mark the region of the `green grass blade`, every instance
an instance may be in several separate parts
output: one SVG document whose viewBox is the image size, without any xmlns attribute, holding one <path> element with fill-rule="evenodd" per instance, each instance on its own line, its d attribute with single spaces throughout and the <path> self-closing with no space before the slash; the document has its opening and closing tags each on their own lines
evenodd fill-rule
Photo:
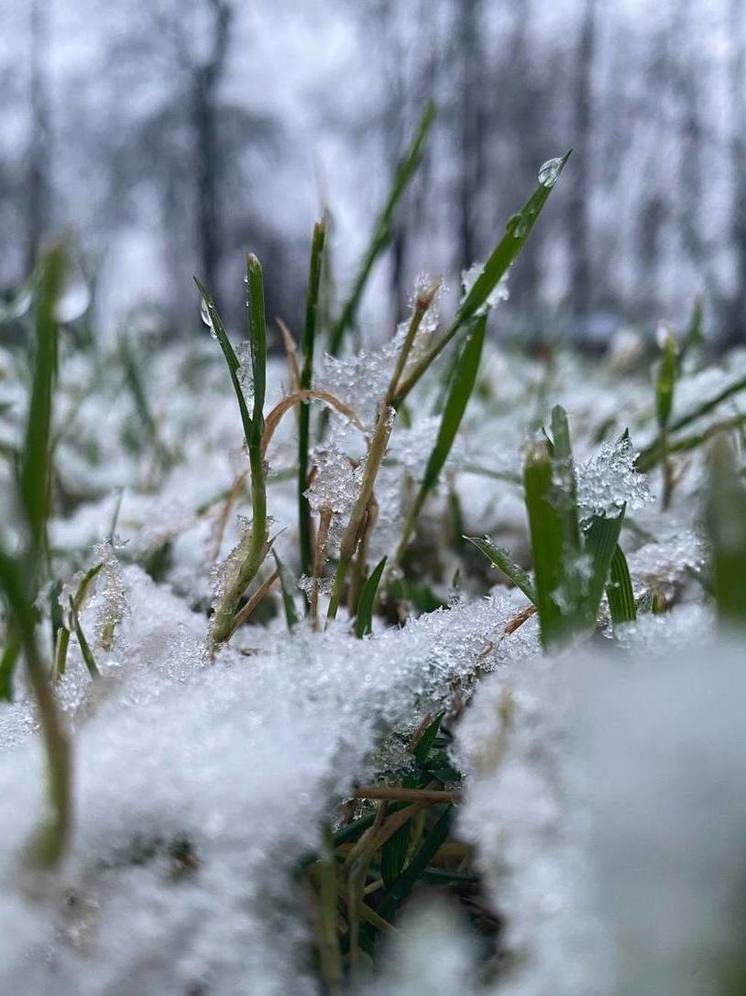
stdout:
<svg viewBox="0 0 746 996">
<path fill-rule="evenodd" d="M 512 581 L 529 599 L 533 604 L 537 603 L 536 591 L 532 580 L 529 574 L 513 561 L 508 551 L 495 545 L 486 538 L 472 537 L 463 537 L 473 544 L 489 561 Z"/>
<path fill-rule="evenodd" d="M 119 354 L 125 377 L 125 381 L 132 397 L 135 409 L 155 453 L 162 459 L 167 456 L 161 443 L 156 422 L 151 410 L 146 391 L 141 369 L 132 350 L 131 344 L 126 336 L 122 336 L 119 345 Z"/>
<path fill-rule="evenodd" d="M 473 331 L 465 343 L 454 371 L 435 444 L 428 461 L 421 486 L 422 490 L 426 492 L 433 488 L 449 455 L 475 385 L 486 331 L 487 315 L 482 315 L 475 323 Z"/>
<path fill-rule="evenodd" d="M 697 296 L 693 306 L 689 324 L 683 338 L 682 353 L 682 360 L 693 352 L 701 351 L 705 345 L 704 326 L 704 310 L 702 296 Z"/>
<path fill-rule="evenodd" d="M 567 550 L 578 554 L 581 548 L 580 528 L 577 501 L 577 484 L 567 414 L 563 407 L 558 405 L 553 408 L 551 417 L 552 443 L 549 448 L 556 482 L 555 500 L 563 512 L 565 540 Z"/>
<path fill-rule="evenodd" d="M 252 366 L 254 401 L 252 416 L 253 441 L 256 445 L 260 444 L 264 428 L 264 418 L 263 413 L 266 391 L 266 369 L 267 351 L 266 324 L 262 268 L 257 256 L 248 254 L 246 264 L 247 308 L 249 324 L 249 337 Z"/>
<path fill-rule="evenodd" d="M 602 596 L 607 582 L 613 557 L 616 550 L 623 522 L 624 510 L 616 518 L 595 517 L 587 531 L 585 549 L 591 560 L 591 574 L 588 582 L 585 607 L 587 624 L 591 627 L 595 626 Z"/>
<path fill-rule="evenodd" d="M 445 713 L 439 713 L 424 731 L 420 737 L 414 749 L 414 756 L 419 765 L 424 765 L 437 736 Z"/>
<path fill-rule="evenodd" d="M 266 361 L 267 353 L 265 312 L 262 269 L 259 261 L 252 253 L 246 259 L 246 300 L 253 381 L 253 411 L 250 417 L 238 376 L 239 362 L 228 338 L 224 325 L 209 294 L 200 282 L 196 281 L 202 297 L 212 329 L 220 345 L 227 363 L 240 411 L 249 455 L 251 475 L 252 519 L 249 549 L 232 582 L 217 601 L 212 619 L 211 641 L 214 646 L 228 639 L 232 631 L 233 619 L 239 600 L 259 569 L 268 551 L 267 506 L 265 473 L 261 452 L 261 444 L 264 427 L 263 411 L 266 389 Z"/>
<path fill-rule="evenodd" d="M 300 389 L 310 389 L 312 385 L 313 362 L 319 304 L 319 290 L 324 258 L 324 250 L 326 234 L 326 224 L 324 219 L 314 224 L 306 302 L 305 322 L 302 343 L 302 365 L 300 381 Z M 310 430 L 310 404 L 301 404 L 299 408 L 298 435 L 298 496 L 300 557 L 302 573 L 309 577 L 312 573 L 311 511 L 305 492 L 308 486 L 308 457 Z"/>
<path fill-rule="evenodd" d="M 35 356 L 33 378 L 20 473 L 20 493 L 36 557 L 44 547 L 47 519 L 49 514 L 51 477 L 50 452 L 53 388 L 57 365 L 58 325 L 55 312 L 56 304 L 63 281 L 66 262 L 63 247 L 56 247 L 44 261 L 39 284 L 36 307 Z"/>
<path fill-rule="evenodd" d="M 360 303 L 374 265 L 381 254 L 390 242 L 394 215 L 401 198 L 420 164 L 423 148 L 435 116 L 435 106 L 430 102 L 426 107 L 421 118 L 413 140 L 397 169 L 386 201 L 377 221 L 368 247 L 353 285 L 350 295 L 342 309 L 340 316 L 330 331 L 328 350 L 332 355 L 338 355 L 346 332 L 354 323 Z"/>
<path fill-rule="evenodd" d="M 610 566 L 609 581 L 606 591 L 611 618 L 614 625 L 635 621 L 637 616 L 636 604 L 627 561 L 621 547 L 617 544 L 613 553 Z"/>
<path fill-rule="evenodd" d="M 641 472 L 649 471 L 664 459 L 672 454 L 688 452 L 699 448 L 715 436 L 737 429 L 746 424 L 746 413 L 740 413 L 710 425 L 705 429 L 674 440 L 669 440 L 663 445 L 659 439 L 640 453 L 635 463 L 636 469 Z"/>
<path fill-rule="evenodd" d="M 355 635 L 360 638 L 372 632 L 372 614 L 376 596 L 387 558 L 384 556 L 367 579 L 361 591 L 355 623 Z"/>
<path fill-rule="evenodd" d="M 553 188 L 540 183 L 518 214 L 512 216 L 507 223 L 506 232 L 489 257 L 481 273 L 459 307 L 449 327 L 425 356 L 416 365 L 400 388 L 396 402 L 398 407 L 433 362 L 464 326 L 487 302 L 488 298 L 519 253 L 535 224 Z M 560 172 L 571 153 L 571 149 L 561 160 Z"/>
<path fill-rule="evenodd" d="M 741 377 L 727 385 L 714 395 L 671 423 L 670 430 L 676 432 L 707 414 L 728 398 L 746 388 L 746 377 Z"/>
<path fill-rule="evenodd" d="M 55 650 L 53 672 L 54 678 L 58 678 L 65 674 L 67 656 L 69 645 L 70 631 L 63 625 L 58 629 L 54 643 Z M 76 613 L 80 612 L 84 603 L 88 590 L 92 582 L 104 566 L 105 562 L 101 561 L 94 565 L 83 575 L 73 600 L 74 609 Z"/>
<path fill-rule="evenodd" d="M 713 441 L 709 455 L 710 486 L 706 509 L 706 523 L 710 539 L 712 564 L 711 571 L 717 609 L 721 621 L 731 624 L 746 625 L 746 488 L 740 478 L 732 443 L 722 434 Z"/>
<path fill-rule="evenodd" d="M 553 188 L 540 183 L 517 215 L 513 215 L 506 226 L 506 232 L 486 262 L 482 272 L 460 306 L 453 323 L 460 326 L 467 321 L 482 307 L 525 243 L 543 208 Z M 560 173 L 571 154 L 571 149 L 561 158 Z"/>
<path fill-rule="evenodd" d="M 539 615 L 542 645 L 547 649 L 565 640 L 572 632 L 572 623 L 562 612 L 556 600 L 556 593 L 562 589 L 564 579 L 563 568 L 563 559 L 565 555 L 565 527 L 562 514 L 553 500 L 554 485 L 552 463 L 546 441 L 536 441 L 528 450 L 524 466 L 524 491 L 533 554 L 537 611 Z"/>
<path fill-rule="evenodd" d="M 420 487 L 405 522 L 395 559 L 397 564 L 401 562 L 416 524 L 417 519 L 428 494 L 434 487 L 451 450 L 476 381 L 486 330 L 487 315 L 483 314 L 476 320 L 472 334 L 466 341 L 457 359 L 452 375 L 437 437 L 429 458 Z"/>
<path fill-rule="evenodd" d="M 390 922 L 398 909 L 407 898 L 438 851 L 449 835 L 454 806 L 448 806 L 442 812 L 426 836 L 422 844 L 406 868 L 387 891 L 379 909 L 380 916 Z"/>
<path fill-rule="evenodd" d="M 676 341 L 672 333 L 667 332 L 662 346 L 662 356 L 659 364 L 656 382 L 656 413 L 659 427 L 663 432 L 668 426 L 673 405 L 674 393 L 677 373 L 678 353 Z"/>
<path fill-rule="evenodd" d="M 77 610 L 75 606 L 74 599 L 70 596 L 69 606 L 72 625 L 79 644 L 82 656 L 91 677 L 95 679 L 99 677 L 99 672 L 93 655 L 87 640 L 84 634 Z"/>
<path fill-rule="evenodd" d="M 288 569 L 280 559 L 276 551 L 273 547 L 272 551 L 279 576 L 283 606 L 288 630 L 291 631 L 298 622 L 298 617 L 292 595 L 293 584 L 293 580 Z"/>
<path fill-rule="evenodd" d="M 402 872 L 410 845 L 411 835 L 411 824 L 407 822 L 397 830 L 395 834 L 387 840 L 381 849 L 380 867 L 381 875 L 385 888 L 390 888 Z"/>
<path fill-rule="evenodd" d="M 13 621 L 13 627 L 19 638 L 24 652 L 27 675 L 35 699 L 41 732 L 45 747 L 48 772 L 48 813 L 31 842 L 29 849 L 29 860 L 36 866 L 51 867 L 58 863 L 64 851 L 70 831 L 72 803 L 71 798 L 71 749 L 68 737 L 47 677 L 47 670 L 42 660 L 36 635 L 36 612 L 31 587 L 35 580 L 18 560 L 10 557 L 0 548 L 0 589 L 4 592 Z"/>
<path fill-rule="evenodd" d="M 253 435 L 253 427 L 252 422 L 238 377 L 238 372 L 240 364 L 231 344 L 221 317 L 210 294 L 201 282 L 195 277 L 194 279 L 199 291 L 205 309 L 209 318 L 212 331 L 221 348 L 228 367 L 231 380 L 239 407 L 246 444 L 249 446 Z"/>
<path fill-rule="evenodd" d="M 0 661 L 0 701 L 12 702 L 13 682 L 13 677 L 20 655 L 21 641 L 13 632 L 6 632 L 6 643 Z"/>
</svg>

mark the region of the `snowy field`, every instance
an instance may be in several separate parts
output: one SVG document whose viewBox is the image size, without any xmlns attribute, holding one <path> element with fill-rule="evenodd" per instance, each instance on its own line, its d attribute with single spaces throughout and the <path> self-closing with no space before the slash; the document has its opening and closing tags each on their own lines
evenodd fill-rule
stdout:
<svg viewBox="0 0 746 996">
<path fill-rule="evenodd" d="M 200 334 L 172 341 L 136 326 L 109 349 L 85 334 L 86 292 L 58 252 L 39 270 L 30 300 L 5 313 L 26 338 L 0 350 L 3 644 L 0 720 L 0 990 L 9 993 L 109 994 L 504 993 L 510 996 L 742 993 L 746 816 L 743 625 L 746 608 L 746 496 L 741 436 L 746 421 L 746 352 L 709 355 L 696 310 L 689 328 L 619 333 L 600 360 L 558 349 L 534 355 L 485 335 L 487 319 L 510 292 L 509 268 L 563 167 L 552 159 L 490 260 L 465 274 L 460 292 L 422 275 L 396 334 L 379 346 L 355 352 L 349 335 L 333 357 L 321 332 L 309 367 L 309 328 L 266 357 L 260 266 L 248 258 L 248 329 L 227 329 L 205 292 Z M 28 844 L 46 819 L 45 846 Z"/>
</svg>

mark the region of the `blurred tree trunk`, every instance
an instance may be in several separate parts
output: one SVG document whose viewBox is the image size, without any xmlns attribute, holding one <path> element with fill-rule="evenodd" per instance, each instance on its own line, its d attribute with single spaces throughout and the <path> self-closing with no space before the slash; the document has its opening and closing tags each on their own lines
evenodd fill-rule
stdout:
<svg viewBox="0 0 746 996">
<path fill-rule="evenodd" d="M 49 102 L 46 73 L 49 55 L 49 9 L 46 0 L 30 0 L 30 140 L 28 153 L 27 180 L 28 197 L 26 219 L 25 258 L 25 273 L 31 272 L 37 260 L 41 244 L 46 232 L 51 207 Z"/>
<path fill-rule="evenodd" d="M 702 195 L 703 189 L 702 170 L 703 125 L 700 109 L 700 92 L 702 77 L 701 46 L 694 41 L 696 37 L 695 4 L 692 0 L 676 8 L 674 15 L 674 38 L 677 52 L 681 53 L 677 61 L 675 87 L 681 101 L 682 107 L 679 163 L 681 190 L 679 220 L 683 247 L 697 270 L 702 271 L 706 265 L 702 232 Z"/>
<path fill-rule="evenodd" d="M 459 254 L 461 267 L 468 267 L 475 261 L 477 250 L 475 235 L 476 219 L 476 208 L 483 170 L 483 137 L 481 133 L 481 48 L 479 30 L 481 0 L 461 0 L 459 7 L 458 40 L 460 74 L 460 85 L 458 97 L 458 108 L 460 133 L 458 202 L 459 206 Z"/>
<path fill-rule="evenodd" d="M 224 72 L 227 52 L 232 11 L 226 0 L 208 0 L 213 16 L 213 30 L 210 50 L 207 60 L 193 68 L 191 94 L 191 118 L 194 146 L 193 150 L 195 171 L 198 252 L 202 278 L 211 289 L 216 289 L 221 250 L 221 230 L 218 200 L 220 179 L 220 152 L 217 125 L 217 107 L 216 94 Z"/>
<path fill-rule="evenodd" d="M 508 135 L 515 136 L 513 173 L 515 181 L 515 194 L 507 209 L 506 214 L 519 206 L 536 180 L 541 162 L 547 158 L 548 142 L 552 141 L 544 114 L 547 100 L 531 59 L 532 0 L 513 0 L 509 5 L 512 15 L 512 27 L 507 36 L 506 47 L 510 57 L 506 69 L 505 87 L 502 102 L 505 117 L 498 124 Z M 526 242 L 511 278 L 511 299 L 521 308 L 535 308 L 540 292 L 539 248 L 542 234 L 538 231 Z"/>
<path fill-rule="evenodd" d="M 743 338 L 746 303 L 746 41 L 744 37 L 744 10 L 742 0 L 729 0 L 729 32 L 732 48 L 729 71 L 733 118 L 731 131 L 730 154 L 733 188 L 731 237 L 735 258 L 735 288 L 725 308 L 724 338 L 727 345 Z"/>
<path fill-rule="evenodd" d="M 635 256 L 637 274 L 636 313 L 641 320 L 647 321 L 660 305 L 659 284 L 664 262 L 665 236 L 671 213 L 667 194 L 671 187 L 667 175 L 661 176 L 662 152 L 666 147 L 670 122 L 666 114 L 666 102 L 670 95 L 673 79 L 671 64 L 673 19 L 670 15 L 661 22 L 652 36 L 647 56 L 646 81 L 653 105 L 645 120 L 645 139 L 640 204 L 641 210 L 636 220 Z"/>
<path fill-rule="evenodd" d="M 587 317 L 592 304 L 592 272 L 589 211 L 591 187 L 591 147 L 593 123 L 593 107 L 592 78 L 596 44 L 596 0 L 586 0 L 581 25 L 577 56 L 575 61 L 576 73 L 574 100 L 574 152 L 570 171 L 572 176 L 566 224 L 570 248 L 570 296 L 573 313 L 577 316 Z"/>
</svg>

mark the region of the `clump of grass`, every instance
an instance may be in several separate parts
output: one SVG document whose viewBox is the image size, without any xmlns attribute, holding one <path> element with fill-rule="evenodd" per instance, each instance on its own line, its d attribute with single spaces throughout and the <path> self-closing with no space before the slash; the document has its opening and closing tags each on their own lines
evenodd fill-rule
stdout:
<svg viewBox="0 0 746 996">
<path fill-rule="evenodd" d="M 513 561 L 508 552 L 485 539 L 466 537 L 528 597 L 538 612 L 542 643 L 545 649 L 553 649 L 592 631 L 596 627 L 601 599 L 606 589 L 613 621 L 619 623 L 634 620 L 636 612 L 626 560 L 618 543 L 625 512 L 624 506 L 617 515 L 596 515 L 581 524 L 578 506 L 577 487 L 567 414 L 560 405 L 552 411 L 552 436 L 531 443 L 527 449 L 524 464 L 524 495 L 528 521 L 534 571 L 533 579 Z"/>
<path fill-rule="evenodd" d="M 44 261 L 37 287 L 33 376 L 22 456 L 17 482 L 19 505 L 23 513 L 24 541 L 18 552 L 11 553 L 0 545 L 0 586 L 5 597 L 9 629 L 13 635 L 11 655 L 6 648 L 4 683 L 8 692 L 18 649 L 22 648 L 30 687 L 36 703 L 42 735 L 46 749 L 48 776 L 48 812 L 29 847 L 28 856 L 32 864 L 44 867 L 55 866 L 62 857 L 70 832 L 72 804 L 71 799 L 71 746 L 48 679 L 48 668 L 43 660 L 37 635 L 38 614 L 35 605 L 39 584 L 47 562 L 47 525 L 50 509 L 51 469 L 50 451 L 54 384 L 57 368 L 58 327 L 56 309 L 65 273 L 66 255 L 61 246 L 53 250 Z"/>
</svg>

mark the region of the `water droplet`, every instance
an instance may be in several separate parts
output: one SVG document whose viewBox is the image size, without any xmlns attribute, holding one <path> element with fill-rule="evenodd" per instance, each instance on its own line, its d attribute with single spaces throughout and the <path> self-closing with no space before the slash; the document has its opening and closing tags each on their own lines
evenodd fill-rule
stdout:
<svg viewBox="0 0 746 996">
<path fill-rule="evenodd" d="M 548 188 L 552 188 L 556 182 L 562 168 L 563 162 L 562 158 L 553 158 L 544 162 L 540 168 L 538 174 L 538 179 L 539 183 Z"/>
<path fill-rule="evenodd" d="M 88 309 L 91 297 L 89 288 L 80 264 L 76 262 L 71 262 L 67 271 L 63 287 L 56 303 L 55 312 L 57 320 L 62 323 L 73 322 L 82 316 Z"/>
<path fill-rule="evenodd" d="M 217 340 L 217 337 L 207 304 L 203 299 L 201 302 L 200 312 L 203 323 L 208 327 L 213 338 Z"/>
</svg>

